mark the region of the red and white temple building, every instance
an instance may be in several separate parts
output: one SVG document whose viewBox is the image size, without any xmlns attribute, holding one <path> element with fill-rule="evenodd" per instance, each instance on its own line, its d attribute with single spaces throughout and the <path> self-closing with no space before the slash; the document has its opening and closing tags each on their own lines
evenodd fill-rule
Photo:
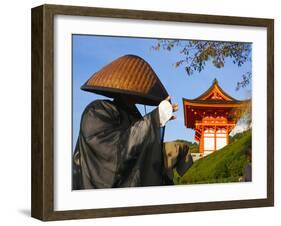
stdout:
<svg viewBox="0 0 281 226">
<path fill-rule="evenodd" d="M 224 147 L 229 143 L 229 135 L 232 130 L 235 126 L 241 115 L 243 111 L 249 102 L 249 100 L 240 101 L 235 99 L 222 90 L 218 83 L 216 78 L 210 88 L 197 98 L 193 99 L 187 99 L 183 98 L 184 118 L 185 126 L 195 130 L 195 139 L 199 144 L 199 150 L 201 155 L 203 156 L 207 155 Z"/>
</svg>

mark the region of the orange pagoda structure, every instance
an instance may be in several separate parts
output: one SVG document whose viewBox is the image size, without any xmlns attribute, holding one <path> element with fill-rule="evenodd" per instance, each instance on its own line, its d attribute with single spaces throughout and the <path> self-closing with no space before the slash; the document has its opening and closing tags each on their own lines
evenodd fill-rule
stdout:
<svg viewBox="0 0 281 226">
<path fill-rule="evenodd" d="M 216 78 L 210 88 L 197 98 L 193 99 L 187 99 L 183 98 L 184 118 L 185 126 L 195 130 L 195 140 L 199 142 L 199 146 L 200 154 L 204 156 L 222 148 L 228 144 L 229 140 L 229 134 L 235 126 L 243 111 L 249 102 L 249 100 L 240 101 L 235 99 L 222 90 L 218 83 Z"/>
</svg>

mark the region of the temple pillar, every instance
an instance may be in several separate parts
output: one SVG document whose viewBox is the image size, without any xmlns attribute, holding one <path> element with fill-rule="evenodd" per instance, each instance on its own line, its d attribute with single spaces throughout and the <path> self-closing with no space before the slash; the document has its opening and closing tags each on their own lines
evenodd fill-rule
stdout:
<svg viewBox="0 0 281 226">
<path fill-rule="evenodd" d="M 204 153 L 204 126 L 202 126 L 202 130 L 200 140 L 200 154 L 203 155 Z"/>
<path fill-rule="evenodd" d="M 226 145 L 230 144 L 229 143 L 229 126 L 227 126 L 226 129 Z"/>
<path fill-rule="evenodd" d="M 217 142 L 216 137 L 216 131 L 217 133 L 216 129 L 216 125 L 214 128 L 214 151 L 218 150 L 217 149 L 217 143 L 216 140 Z"/>
</svg>

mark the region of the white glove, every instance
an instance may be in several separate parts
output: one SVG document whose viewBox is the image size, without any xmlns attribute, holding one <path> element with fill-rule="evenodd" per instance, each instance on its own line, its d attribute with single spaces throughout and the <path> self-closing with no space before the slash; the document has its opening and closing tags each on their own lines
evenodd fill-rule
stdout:
<svg viewBox="0 0 281 226">
<path fill-rule="evenodd" d="M 169 101 L 165 100 L 164 100 L 159 104 L 158 109 L 159 113 L 160 127 L 164 127 L 168 120 L 169 121 L 171 118 L 173 113 L 173 109 L 171 103 Z"/>
</svg>

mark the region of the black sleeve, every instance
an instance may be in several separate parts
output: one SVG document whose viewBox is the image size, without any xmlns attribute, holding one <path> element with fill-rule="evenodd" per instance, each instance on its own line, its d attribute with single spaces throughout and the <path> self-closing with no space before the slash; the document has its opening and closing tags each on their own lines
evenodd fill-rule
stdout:
<svg viewBox="0 0 281 226">
<path fill-rule="evenodd" d="M 182 177 L 185 173 L 193 164 L 193 160 L 191 155 L 189 151 L 189 147 L 187 145 L 183 145 L 180 149 L 176 165 L 176 170 L 178 174 Z"/>
</svg>

